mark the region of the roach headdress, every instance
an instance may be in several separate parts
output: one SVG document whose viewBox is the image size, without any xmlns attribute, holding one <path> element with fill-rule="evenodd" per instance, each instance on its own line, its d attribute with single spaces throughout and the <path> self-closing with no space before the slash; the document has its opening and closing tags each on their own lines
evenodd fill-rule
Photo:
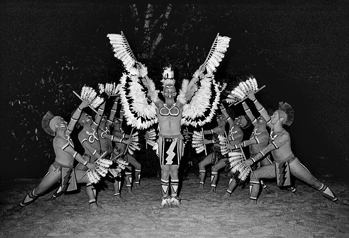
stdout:
<svg viewBox="0 0 349 238">
<path fill-rule="evenodd" d="M 294 119 L 294 111 L 291 105 L 286 102 L 279 102 L 279 106 L 278 110 L 280 110 L 286 113 L 287 117 L 286 121 L 283 123 L 288 126 L 289 126 L 293 123 Z"/>
<path fill-rule="evenodd" d="M 46 133 L 52 136 L 55 136 L 55 128 L 52 122 L 54 121 L 55 116 L 49 111 L 43 116 L 42 121 L 42 127 Z"/>
</svg>

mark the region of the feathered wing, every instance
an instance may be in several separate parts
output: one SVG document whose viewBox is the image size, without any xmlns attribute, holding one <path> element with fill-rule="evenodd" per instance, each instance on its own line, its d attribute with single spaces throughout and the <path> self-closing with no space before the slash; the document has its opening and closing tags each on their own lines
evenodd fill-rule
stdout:
<svg viewBox="0 0 349 238">
<path fill-rule="evenodd" d="M 129 45 L 127 40 L 122 31 L 121 30 L 121 34 L 108 34 L 107 36 L 109 39 L 115 53 L 114 56 L 122 61 L 127 72 L 131 72 L 132 67 L 134 67 L 134 66 L 137 61 L 137 60 L 132 51 Z"/>
<path fill-rule="evenodd" d="M 188 104 L 187 101 L 183 100 L 185 107 L 184 105 L 182 124 L 195 126 L 202 126 L 212 120 L 219 103 L 221 93 L 220 86 L 214 79 L 213 73 L 214 73 L 222 60 L 226 51 L 229 46 L 230 39 L 231 38 L 217 35 L 212 45 L 208 55 L 205 61 L 195 73 L 192 81 L 188 84 L 183 84 L 179 99 L 183 99 L 183 94 L 190 95 L 191 100 Z M 202 75 L 205 68 L 207 72 L 206 75 Z"/>
<path fill-rule="evenodd" d="M 156 111 L 156 105 L 147 99 L 149 88 L 155 87 L 150 79 L 144 79 L 147 73 L 147 69 L 145 66 L 138 62 L 132 51 L 122 31 L 121 34 L 107 34 L 108 37 L 115 53 L 114 56 L 122 61 L 125 68 L 128 73 L 124 74 L 123 75 L 120 80 L 120 85 L 119 89 L 121 101 L 125 113 L 124 114 L 127 120 L 127 124 L 138 129 L 145 129 L 157 122 Z M 142 67 L 140 69 L 136 68 L 137 65 Z M 156 97 L 156 94 L 151 96 Z M 142 80 L 139 79 L 140 76 Z"/>
<path fill-rule="evenodd" d="M 201 79 L 199 83 L 200 85 L 189 103 L 185 104 L 183 109 L 182 118 L 182 124 L 194 126 L 194 127 L 201 126 L 211 121 L 219 104 L 221 92 L 219 88 L 219 84 L 214 80 L 213 76 L 206 75 L 203 79 Z"/>
<path fill-rule="evenodd" d="M 217 34 L 217 35 L 212 45 L 208 55 L 206 58 L 205 62 L 202 64 L 204 65 L 206 69 L 208 74 L 213 74 L 216 70 L 220 63 L 224 57 L 228 47 L 229 47 L 229 43 L 231 38 Z"/>
<path fill-rule="evenodd" d="M 146 91 L 140 82 L 137 75 L 124 74 L 121 79 L 120 95 L 121 101 L 123 108 L 124 112 L 124 116 L 126 117 L 127 124 L 138 129 L 146 129 L 158 122 L 156 111 L 156 107 L 154 103 L 146 97 Z"/>
</svg>

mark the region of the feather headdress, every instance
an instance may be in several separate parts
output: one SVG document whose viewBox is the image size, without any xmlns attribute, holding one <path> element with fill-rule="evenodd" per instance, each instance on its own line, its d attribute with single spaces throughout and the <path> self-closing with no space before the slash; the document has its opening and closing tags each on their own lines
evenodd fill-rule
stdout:
<svg viewBox="0 0 349 238">
<path fill-rule="evenodd" d="M 165 67 L 163 73 L 162 72 L 163 79 L 161 81 L 163 85 L 163 86 L 170 85 L 174 86 L 175 85 L 174 72 L 175 71 L 173 71 L 171 66 L 167 67 Z"/>
<path fill-rule="evenodd" d="M 220 63 L 224 57 L 224 54 L 229 46 L 229 43 L 231 38 L 224 36 L 219 36 L 219 34 L 218 33 L 212 45 L 209 53 L 203 65 L 205 66 L 208 73 L 209 74 L 213 74 L 216 70 Z"/>
<path fill-rule="evenodd" d="M 279 102 L 279 106 L 278 110 L 284 111 L 287 116 L 286 121 L 283 123 L 288 126 L 289 126 L 293 123 L 294 119 L 294 111 L 291 105 L 286 102 Z"/>
</svg>

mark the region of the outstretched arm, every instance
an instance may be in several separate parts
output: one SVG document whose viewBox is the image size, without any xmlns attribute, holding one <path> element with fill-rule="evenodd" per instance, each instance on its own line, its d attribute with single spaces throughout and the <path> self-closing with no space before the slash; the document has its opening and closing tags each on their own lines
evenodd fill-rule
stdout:
<svg viewBox="0 0 349 238">
<path fill-rule="evenodd" d="M 88 106 L 88 102 L 84 101 L 83 100 L 72 116 L 67 127 L 66 135 L 69 136 L 72 132 L 81 114 L 82 110 Z"/>
<path fill-rule="evenodd" d="M 92 127 L 93 128 L 96 130 L 99 125 L 104 112 L 106 101 L 104 101 L 102 105 L 99 107 L 98 112 L 95 117 L 95 121 L 93 122 Z"/>
<path fill-rule="evenodd" d="M 206 68 L 202 65 L 201 65 L 198 70 L 194 73 L 193 77 L 190 81 L 187 87 L 187 91 L 185 95 L 186 100 L 189 101 L 193 96 L 197 89 L 196 83 L 200 80 L 199 79 L 205 78 L 203 73 L 205 69 Z"/>
<path fill-rule="evenodd" d="M 111 126 L 114 120 L 115 116 L 118 106 L 119 97 L 117 96 L 115 99 L 113 106 L 110 112 L 109 119 L 107 120 L 107 124 L 106 124 L 108 128 Z"/>
<path fill-rule="evenodd" d="M 226 109 L 223 104 L 220 104 L 219 107 L 226 120 L 227 120 L 229 124 L 229 128 L 233 127 L 234 126 L 234 122 L 233 120 L 229 115 L 226 110 Z"/>
<path fill-rule="evenodd" d="M 250 100 L 252 100 L 256 108 L 260 114 L 265 120 L 266 121 L 268 126 L 271 127 L 272 127 L 271 122 L 270 124 L 271 120 L 271 119 L 266 110 L 256 98 L 253 92 L 249 92 L 251 93 L 247 93 L 249 94 L 247 95 Z"/>
<path fill-rule="evenodd" d="M 242 102 L 242 103 L 244 110 L 246 114 L 249 118 L 254 126 L 257 124 L 257 121 L 250 109 L 245 101 Z"/>
<path fill-rule="evenodd" d="M 269 144 L 264 148 L 257 154 L 253 157 L 249 158 L 251 159 L 246 160 L 246 164 L 249 166 L 250 166 L 255 163 L 262 159 L 266 154 L 273 150 L 278 149 L 285 144 L 289 139 L 289 135 L 285 133 L 277 137 L 273 142 Z"/>
</svg>

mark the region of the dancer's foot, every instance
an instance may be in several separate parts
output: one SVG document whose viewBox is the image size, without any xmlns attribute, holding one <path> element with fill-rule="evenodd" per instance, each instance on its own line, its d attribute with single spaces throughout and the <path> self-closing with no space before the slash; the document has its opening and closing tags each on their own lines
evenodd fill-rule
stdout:
<svg viewBox="0 0 349 238">
<path fill-rule="evenodd" d="M 179 207 L 180 203 L 180 199 L 177 197 L 171 197 L 170 202 L 171 207 Z"/>
<path fill-rule="evenodd" d="M 222 197 L 222 199 L 229 199 L 231 195 L 231 193 L 225 192 L 225 193 Z"/>
<path fill-rule="evenodd" d="M 169 207 L 170 207 L 171 203 L 171 198 L 169 197 L 163 197 L 162 199 L 161 206 L 162 208 Z"/>
</svg>

